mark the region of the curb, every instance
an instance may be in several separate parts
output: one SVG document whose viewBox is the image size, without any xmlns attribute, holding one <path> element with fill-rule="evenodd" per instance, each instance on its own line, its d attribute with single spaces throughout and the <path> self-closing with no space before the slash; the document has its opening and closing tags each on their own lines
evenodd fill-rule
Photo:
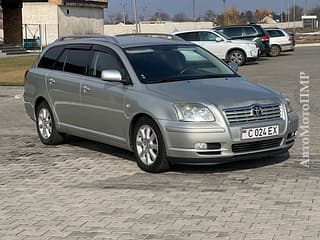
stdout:
<svg viewBox="0 0 320 240">
<path fill-rule="evenodd" d="M 306 44 L 298 44 L 294 47 L 307 47 L 320 46 L 320 43 L 310 43 Z"/>
</svg>

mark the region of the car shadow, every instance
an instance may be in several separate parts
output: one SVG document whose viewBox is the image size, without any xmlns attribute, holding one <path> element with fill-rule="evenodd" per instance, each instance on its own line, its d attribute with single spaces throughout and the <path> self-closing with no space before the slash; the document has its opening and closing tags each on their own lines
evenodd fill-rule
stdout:
<svg viewBox="0 0 320 240">
<path fill-rule="evenodd" d="M 279 155 L 256 159 L 252 159 L 230 162 L 226 163 L 222 163 L 214 165 L 178 165 L 174 166 L 173 171 L 183 173 L 193 174 L 214 173 L 230 172 L 234 171 L 245 170 L 259 168 L 272 165 L 278 164 L 283 162 L 289 159 L 290 158 L 290 154 L 288 153 L 284 153 Z"/>
<path fill-rule="evenodd" d="M 256 159 L 244 160 L 218 164 L 212 165 L 173 165 L 171 172 L 184 173 L 193 174 L 214 173 L 229 172 L 250 169 L 259 168 L 272 165 L 281 163 L 289 159 L 291 154 L 286 153 L 276 156 L 268 157 Z M 121 159 L 136 162 L 134 155 L 132 152 L 119 148 L 105 144 L 81 138 L 72 136 L 68 136 L 66 142 L 66 143 L 70 145 L 79 147 L 100 153 L 110 155 L 121 158 Z"/>
<path fill-rule="evenodd" d="M 135 162 L 136 161 L 133 153 L 129 151 L 109 145 L 103 143 L 97 142 L 82 138 L 74 136 L 67 136 L 66 141 L 65 143 L 74 146 L 80 147 L 88 150 L 105 154 L 111 155 L 127 160 Z"/>
</svg>

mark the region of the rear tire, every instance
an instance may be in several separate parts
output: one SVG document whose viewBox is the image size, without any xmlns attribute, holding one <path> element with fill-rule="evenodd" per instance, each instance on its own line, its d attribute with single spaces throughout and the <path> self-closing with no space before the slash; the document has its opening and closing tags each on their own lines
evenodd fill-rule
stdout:
<svg viewBox="0 0 320 240">
<path fill-rule="evenodd" d="M 137 122 L 134 128 L 133 135 L 133 147 L 135 156 L 137 160 L 137 165 L 143 170 L 147 172 L 154 173 L 159 173 L 164 172 L 170 170 L 171 167 L 167 158 L 165 146 L 161 132 L 159 128 L 155 122 L 151 119 L 147 117 L 141 117 Z"/>
<path fill-rule="evenodd" d="M 38 106 L 36 110 L 36 124 L 37 130 L 39 137 L 43 144 L 48 145 L 55 145 L 63 143 L 64 139 L 63 135 L 57 131 L 54 118 L 51 110 L 47 102 L 43 101 Z"/>
<path fill-rule="evenodd" d="M 281 51 L 281 50 L 280 46 L 276 45 L 272 45 L 269 52 L 268 51 L 268 56 L 272 57 L 276 57 L 280 55 Z"/>
<path fill-rule="evenodd" d="M 240 66 L 242 66 L 246 61 L 246 56 L 244 52 L 240 50 L 232 50 L 229 54 L 228 52 L 227 61 L 230 62 L 234 62 L 238 64 Z"/>
</svg>

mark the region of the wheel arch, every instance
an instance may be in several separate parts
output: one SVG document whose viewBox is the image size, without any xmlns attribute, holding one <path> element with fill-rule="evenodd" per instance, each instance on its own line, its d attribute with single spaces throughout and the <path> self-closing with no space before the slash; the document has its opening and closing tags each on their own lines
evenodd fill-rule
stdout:
<svg viewBox="0 0 320 240">
<path fill-rule="evenodd" d="M 166 149 L 167 143 L 165 137 L 164 131 L 160 124 L 159 123 L 151 114 L 145 113 L 136 113 L 138 114 L 134 115 L 130 122 L 129 127 L 129 144 L 130 150 L 134 151 L 133 150 L 133 137 L 134 128 L 136 124 L 140 118 L 145 117 L 149 118 L 153 121 L 155 122 L 155 123 L 158 127 L 159 128 L 162 135 L 163 141 L 165 145 L 165 149 Z"/>
<path fill-rule="evenodd" d="M 279 47 L 281 53 L 282 49 L 282 48 L 280 44 L 271 44 L 270 47 L 275 46 Z"/>
<path fill-rule="evenodd" d="M 247 61 L 247 55 L 245 50 L 241 48 L 237 47 L 235 47 L 230 49 L 229 49 L 226 54 L 225 59 L 228 60 L 228 58 L 229 54 L 233 51 L 237 51 L 236 50 L 240 51 L 244 54 L 245 58 L 245 61 Z"/>
<path fill-rule="evenodd" d="M 35 114 L 36 114 L 38 106 L 43 102 L 46 102 L 48 104 L 50 103 L 42 96 L 38 96 L 35 101 L 34 106 L 34 110 Z"/>
</svg>

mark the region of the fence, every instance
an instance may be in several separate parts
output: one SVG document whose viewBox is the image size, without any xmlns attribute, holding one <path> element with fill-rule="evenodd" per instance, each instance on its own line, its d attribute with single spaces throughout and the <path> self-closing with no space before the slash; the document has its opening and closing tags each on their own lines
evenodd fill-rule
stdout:
<svg viewBox="0 0 320 240">
<path fill-rule="evenodd" d="M 139 28 L 141 32 L 158 33 L 171 33 L 177 31 L 189 30 L 194 29 L 209 29 L 213 27 L 212 22 L 163 22 L 157 23 L 159 22 L 156 22 L 152 23 L 143 23 L 139 24 Z M 114 25 L 104 25 L 104 34 L 109 35 L 114 35 L 131 33 L 135 33 L 136 29 L 135 25 L 131 24 L 118 24 Z"/>
</svg>

